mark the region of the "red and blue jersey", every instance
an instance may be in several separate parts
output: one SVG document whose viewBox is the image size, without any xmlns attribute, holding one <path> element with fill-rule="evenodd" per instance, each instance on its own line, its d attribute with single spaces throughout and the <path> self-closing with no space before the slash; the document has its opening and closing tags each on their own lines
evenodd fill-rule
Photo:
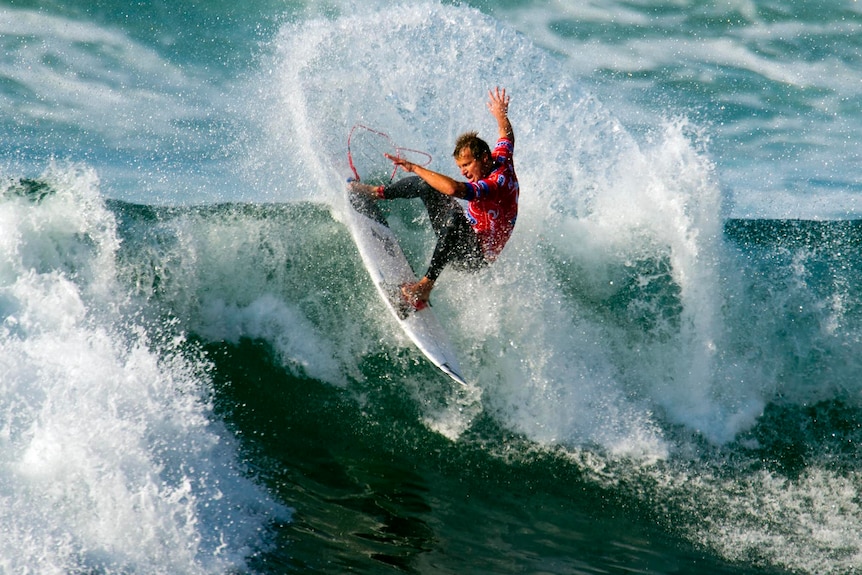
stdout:
<svg viewBox="0 0 862 575">
<path fill-rule="evenodd" d="M 468 202 L 467 217 L 480 241 L 487 260 L 494 261 L 500 253 L 512 234 L 518 214 L 519 186 L 513 163 L 513 142 L 506 138 L 499 138 L 492 152 L 493 168 L 491 174 L 477 182 L 467 182 L 469 189 L 465 198 Z"/>
</svg>

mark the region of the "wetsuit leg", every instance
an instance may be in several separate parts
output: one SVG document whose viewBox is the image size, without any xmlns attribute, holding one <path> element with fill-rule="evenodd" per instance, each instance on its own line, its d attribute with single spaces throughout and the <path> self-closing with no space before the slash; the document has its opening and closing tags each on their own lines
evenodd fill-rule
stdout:
<svg viewBox="0 0 862 575">
<path fill-rule="evenodd" d="M 402 179 L 384 189 L 384 199 L 411 198 L 420 198 L 424 203 L 433 228 L 438 239 L 426 276 L 435 282 L 445 266 L 451 263 L 463 270 L 477 270 L 486 263 L 478 238 L 467 220 L 462 207 L 455 199 L 438 192 L 420 178 L 415 176 Z"/>
<path fill-rule="evenodd" d="M 450 264 L 459 269 L 469 271 L 475 271 L 487 264 L 477 236 L 468 222 L 460 205 L 455 202 L 455 208 L 446 213 L 439 228 L 435 230 L 438 240 L 427 271 L 426 276 L 433 281 L 436 281 L 445 266 Z"/>
</svg>

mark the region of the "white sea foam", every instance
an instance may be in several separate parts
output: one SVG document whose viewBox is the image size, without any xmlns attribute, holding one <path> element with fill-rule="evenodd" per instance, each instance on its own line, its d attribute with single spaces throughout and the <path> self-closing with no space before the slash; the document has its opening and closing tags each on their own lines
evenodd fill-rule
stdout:
<svg viewBox="0 0 862 575">
<path fill-rule="evenodd" d="M 0 449 L 0 495 L 4 528 L 0 540 L 0 572 L 65 573 L 75 571 L 174 573 L 205 573 L 242 565 L 252 548 L 263 543 L 260 529 L 279 507 L 242 474 L 234 441 L 211 413 L 206 361 L 183 354 L 181 337 L 155 343 L 129 314 L 130 302 L 116 281 L 115 255 L 119 245 L 112 216 L 102 204 L 93 171 L 57 167 L 40 178 L 55 192 L 38 202 L 16 195 L 13 182 L 0 197 L 0 218 L 4 240 L 0 246 Z"/>
</svg>

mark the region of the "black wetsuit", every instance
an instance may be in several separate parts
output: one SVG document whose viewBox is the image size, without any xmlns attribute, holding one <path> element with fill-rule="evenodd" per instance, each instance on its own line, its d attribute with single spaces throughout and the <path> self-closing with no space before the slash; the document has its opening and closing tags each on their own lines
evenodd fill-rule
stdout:
<svg viewBox="0 0 862 575">
<path fill-rule="evenodd" d="M 419 198 L 424 202 L 433 228 L 438 240 L 425 276 L 435 282 L 446 265 L 451 265 L 458 269 L 470 271 L 478 270 L 487 264 L 479 239 L 470 224 L 460 203 L 454 198 L 438 192 L 418 176 L 410 176 L 384 187 L 382 194 L 383 200 Z"/>
</svg>

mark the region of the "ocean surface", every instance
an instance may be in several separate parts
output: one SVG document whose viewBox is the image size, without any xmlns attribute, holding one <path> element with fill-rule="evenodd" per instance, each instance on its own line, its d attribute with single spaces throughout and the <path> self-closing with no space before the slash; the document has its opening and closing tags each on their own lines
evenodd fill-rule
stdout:
<svg viewBox="0 0 862 575">
<path fill-rule="evenodd" d="M 862 186 L 862 5 L 852 0 L 681 0 L 487 1 L 277 0 L 225 1 L 5 0 L 0 12 L 0 574 L 130 574 L 848 574 L 862 572 Z M 470 128 L 493 140 L 496 125 L 485 107 L 488 88 L 508 88 L 521 190 L 520 223 L 498 263 L 476 274 L 445 271 L 433 296 L 434 307 L 457 347 L 469 386 L 462 388 L 434 369 L 406 339 L 378 299 L 343 222 L 347 134 L 355 123 L 382 129 L 399 145 L 431 154 L 431 168 L 457 176 L 450 152 L 455 136 Z M 434 241 L 420 206 L 400 201 L 388 213 L 414 267 L 424 269 Z"/>
</svg>

